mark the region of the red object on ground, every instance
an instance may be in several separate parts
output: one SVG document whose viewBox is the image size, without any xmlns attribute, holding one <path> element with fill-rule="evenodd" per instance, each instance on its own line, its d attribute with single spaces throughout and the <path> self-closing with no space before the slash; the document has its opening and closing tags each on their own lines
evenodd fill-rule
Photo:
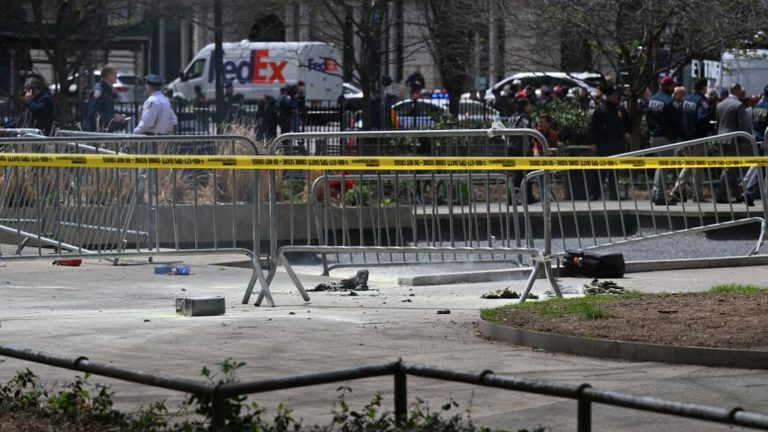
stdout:
<svg viewBox="0 0 768 432">
<path fill-rule="evenodd" d="M 80 266 L 83 260 L 79 259 L 58 259 L 53 262 L 53 265 L 68 266 Z"/>
</svg>

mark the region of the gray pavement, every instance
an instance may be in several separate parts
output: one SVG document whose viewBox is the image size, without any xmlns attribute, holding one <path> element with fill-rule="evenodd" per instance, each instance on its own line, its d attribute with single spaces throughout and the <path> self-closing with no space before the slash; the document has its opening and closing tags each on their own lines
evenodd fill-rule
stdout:
<svg viewBox="0 0 768 432">
<path fill-rule="evenodd" d="M 397 285 L 397 271 L 371 269 L 370 290 L 354 297 L 335 292 L 311 293 L 311 302 L 304 302 L 283 272 L 277 274 L 272 290 L 277 308 L 240 304 L 251 271 L 218 264 L 239 260 L 242 256 L 180 257 L 193 270 L 190 276 L 154 275 L 152 264 L 138 258 L 122 261 L 128 265 L 113 266 L 107 261 L 89 260 L 80 267 L 53 267 L 49 261 L 0 261 L 0 344 L 33 349 L 66 356 L 86 356 L 92 360 L 145 371 L 199 380 L 202 366 L 214 368 L 228 357 L 248 363 L 237 374 L 242 381 L 376 363 L 397 358 L 466 371 L 492 370 L 497 373 L 573 384 L 586 382 L 598 388 L 687 402 L 736 407 L 768 414 L 768 371 L 611 361 L 558 354 L 486 340 L 475 331 L 480 309 L 505 304 L 508 300 L 481 300 L 481 293 L 505 287 L 523 288 L 523 280 L 419 287 Z M 481 425 L 515 430 L 543 425 L 554 431 L 575 430 L 575 401 L 410 377 L 409 399 L 426 398 L 435 409 L 451 397 Z M 618 282 L 627 288 L 653 292 L 702 290 L 719 283 L 764 283 L 768 278 L 767 266 L 665 271 L 628 274 Z M 725 426 L 617 408 L 594 406 L 594 431 L 688 431 L 733 430 Z M 338 384 L 256 395 L 252 399 L 271 411 L 282 401 L 295 410 L 295 416 L 313 422 L 328 423 Z M 118 406 L 127 410 L 161 397 L 174 407 L 184 396 L 170 391 L 92 377 L 91 381 L 114 384 Z M 227 304 L 226 315 L 212 317 L 177 317 L 173 299 L 186 296 L 224 296 Z M 5 382 L 17 371 L 29 367 L 49 383 L 71 381 L 77 373 L 7 358 L 0 362 L 0 381 Z M 347 398 L 358 408 L 377 392 L 385 393 L 385 407 L 392 408 L 391 377 L 345 383 L 354 390 Z M 303 274 L 301 278 L 308 287 L 329 278 Z M 588 280 L 563 278 L 563 287 L 576 287 Z M 535 294 L 550 289 L 542 279 L 535 284 Z M 354 273 L 354 268 L 335 273 L 340 278 Z M 451 309 L 450 315 L 436 315 L 437 309 Z"/>
</svg>

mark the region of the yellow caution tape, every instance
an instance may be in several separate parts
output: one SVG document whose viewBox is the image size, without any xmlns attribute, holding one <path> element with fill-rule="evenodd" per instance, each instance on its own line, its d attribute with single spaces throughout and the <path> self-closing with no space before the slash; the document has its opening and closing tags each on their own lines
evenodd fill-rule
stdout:
<svg viewBox="0 0 768 432">
<path fill-rule="evenodd" d="M 95 155 L 7 153 L 0 155 L 0 166 L 112 168 L 174 168 L 278 170 L 283 169 L 310 170 L 391 171 L 405 170 L 433 171 L 469 170 L 478 171 L 521 170 L 632 169 L 679 168 L 710 168 L 768 166 L 768 157 L 624 157 L 616 158 L 594 157 L 401 157 L 379 156 L 362 157 L 306 156 L 246 156 L 140 155 Z"/>
</svg>

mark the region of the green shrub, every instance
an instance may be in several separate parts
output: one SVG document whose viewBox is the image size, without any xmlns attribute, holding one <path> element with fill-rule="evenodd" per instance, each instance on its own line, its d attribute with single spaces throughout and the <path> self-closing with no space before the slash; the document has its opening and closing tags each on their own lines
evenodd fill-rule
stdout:
<svg viewBox="0 0 768 432">
<path fill-rule="evenodd" d="M 538 115 L 545 113 L 553 117 L 554 123 L 554 129 L 558 131 L 560 146 L 577 145 L 587 145 L 586 138 L 590 117 L 590 113 L 582 109 L 576 104 L 565 101 L 556 100 L 544 106 L 534 106 L 531 113 L 531 116 L 534 122 Z"/>
<path fill-rule="evenodd" d="M 201 432 L 210 430 L 211 418 L 211 399 L 203 396 L 188 396 L 184 407 L 191 409 L 191 414 L 197 414 L 197 419 L 173 423 L 175 416 L 189 416 L 190 412 L 169 413 L 164 401 L 151 403 L 135 413 L 125 414 L 113 409 L 114 392 L 108 386 L 89 383 L 90 374 L 77 378 L 74 383 L 65 384 L 62 390 L 54 393 L 44 388 L 36 375 L 28 369 L 19 373 L 5 385 L 0 386 L 0 430 L 3 430 L 2 413 L 13 413 L 16 418 L 23 416 L 29 427 L 37 430 L 36 425 L 57 425 L 57 430 L 88 431 L 120 431 L 127 430 L 141 432 Z M 279 402 L 273 419 L 267 420 L 261 418 L 265 411 L 254 403 L 246 404 L 246 395 L 225 399 L 225 431 L 232 432 L 248 431 L 271 432 L 301 431 L 318 432 L 440 431 L 455 432 L 489 432 L 493 429 L 474 425 L 468 408 L 462 413 L 457 411 L 459 404 L 452 400 L 440 406 L 440 410 L 432 410 L 426 401 L 419 399 L 411 405 L 404 423 L 397 420 L 393 411 L 382 408 L 383 395 L 377 394 L 359 410 L 353 410 L 344 397 L 353 390 L 344 386 L 337 389 L 339 395 L 332 409 L 333 421 L 328 425 L 304 425 L 293 417 L 292 410 Z M 204 366 L 200 374 L 211 384 L 236 383 L 236 371 L 246 364 L 228 358 L 220 365 L 221 376 Z M 544 432 L 546 428 L 538 427 L 529 432 Z M 527 428 L 518 432 L 528 432 Z"/>
</svg>

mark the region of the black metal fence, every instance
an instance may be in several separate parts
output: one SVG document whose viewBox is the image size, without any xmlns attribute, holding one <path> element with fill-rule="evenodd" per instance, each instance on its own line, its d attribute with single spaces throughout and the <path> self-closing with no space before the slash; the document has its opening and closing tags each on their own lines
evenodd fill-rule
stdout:
<svg viewBox="0 0 768 432">
<path fill-rule="evenodd" d="M 458 115 L 449 114 L 447 99 L 420 99 L 381 104 L 374 101 L 367 111 L 362 109 L 359 101 L 312 101 L 300 107 L 282 108 L 273 102 L 249 103 L 236 103 L 228 105 L 222 116 L 223 123 L 228 124 L 236 121 L 253 129 L 259 138 L 270 139 L 279 134 L 290 132 L 312 132 L 358 130 L 431 129 L 486 127 L 501 116 L 487 101 L 461 100 L 457 106 Z M 179 119 L 176 134 L 207 134 L 221 132 L 224 126 L 218 126 L 215 105 L 199 106 L 187 102 L 173 100 L 172 105 Z M 11 127 L 21 127 L 23 109 L 15 104 L 0 104 L 0 126 Z M 70 108 L 70 123 L 65 129 L 76 129 L 82 124 L 86 107 L 85 103 L 72 100 Z M 138 121 L 142 102 L 128 103 L 115 102 L 115 111 L 125 114 Z"/>
<path fill-rule="evenodd" d="M 592 403 L 607 405 L 764 430 L 768 430 L 768 415 L 746 411 L 740 408 L 727 408 L 671 401 L 648 397 L 639 397 L 618 392 L 595 389 L 588 384 L 568 385 L 495 374 L 488 370 L 478 373 L 463 372 L 407 362 L 401 360 L 365 366 L 237 383 L 222 383 L 215 385 L 185 379 L 155 375 L 124 369 L 108 364 L 92 362 L 86 357 L 69 358 L 31 350 L 0 346 L 0 355 L 122 380 L 130 382 L 169 389 L 211 398 L 212 431 L 223 430 L 225 425 L 225 399 L 237 396 L 359 379 L 383 376 L 394 376 L 394 405 L 395 417 L 402 425 L 407 419 L 407 375 L 477 385 L 576 400 L 577 404 L 577 431 L 582 432 L 592 431 Z"/>
</svg>

